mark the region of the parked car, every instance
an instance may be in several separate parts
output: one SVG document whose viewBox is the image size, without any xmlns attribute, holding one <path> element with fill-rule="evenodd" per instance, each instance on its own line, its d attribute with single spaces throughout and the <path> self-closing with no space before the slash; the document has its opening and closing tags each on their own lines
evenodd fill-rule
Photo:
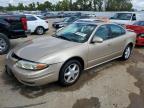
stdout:
<svg viewBox="0 0 144 108">
<path fill-rule="evenodd" d="M 79 19 L 84 18 L 89 18 L 85 16 L 76 17 L 78 16 L 72 16 L 74 17 L 70 17 L 64 18 L 64 20 L 57 22 L 55 22 L 51 25 L 55 28 L 58 29 L 66 26 L 73 23 L 74 22 Z"/>
<path fill-rule="evenodd" d="M 110 22 L 124 25 L 126 24 L 126 25 L 135 23 L 137 21 L 144 20 L 144 13 L 142 12 L 117 12 L 119 13 L 115 13 L 114 16 L 110 18 Z"/>
<path fill-rule="evenodd" d="M 23 38 L 27 37 L 27 23 L 26 16 L 24 15 L 0 15 L 0 55 L 5 54 L 9 51 L 11 46 L 10 43 L 9 39 L 12 39 Z"/>
<path fill-rule="evenodd" d="M 40 18 L 35 15 L 30 14 L 26 14 L 27 21 L 28 31 L 29 29 L 31 33 L 36 33 L 38 35 L 43 35 L 47 30 L 48 32 L 48 22 L 47 21 L 42 19 L 43 18 Z"/>
<path fill-rule="evenodd" d="M 136 45 L 140 46 L 144 46 L 144 21 L 140 21 L 136 22 L 132 25 L 126 25 L 126 28 L 134 31 L 137 35 L 136 41 Z"/>
<path fill-rule="evenodd" d="M 44 20 L 48 20 L 47 19 L 45 16 L 41 15 L 35 15 L 38 17 Z"/>
<path fill-rule="evenodd" d="M 51 13 L 53 12 L 49 13 L 45 13 L 44 15 L 47 19 L 50 18 L 57 18 L 59 16 L 55 13 Z"/>
<path fill-rule="evenodd" d="M 78 80 L 80 76 L 83 71 L 115 59 L 117 58 L 121 58 L 125 60 L 129 59 L 133 48 L 135 46 L 136 34 L 133 32 L 128 31 L 122 27 L 118 25 L 110 23 L 98 23 L 89 21 L 91 22 L 75 22 L 64 28 L 60 30 L 52 36 L 47 37 L 43 37 L 32 40 L 20 46 L 18 46 L 9 53 L 6 58 L 6 69 L 8 73 L 12 74 L 22 83 L 30 86 L 34 86 L 43 85 L 51 82 L 58 81 L 61 85 L 66 86 L 74 84 Z"/>
<path fill-rule="evenodd" d="M 68 25 L 72 23 L 78 19 L 78 17 L 66 17 L 68 18 L 64 18 L 64 20 L 57 22 L 55 22 L 51 25 L 55 28 L 58 29 Z"/>
</svg>

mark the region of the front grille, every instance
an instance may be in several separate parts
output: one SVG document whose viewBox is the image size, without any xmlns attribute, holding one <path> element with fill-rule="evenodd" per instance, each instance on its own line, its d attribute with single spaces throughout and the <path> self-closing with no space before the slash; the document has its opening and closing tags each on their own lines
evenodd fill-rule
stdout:
<svg viewBox="0 0 144 108">
<path fill-rule="evenodd" d="M 14 53 L 13 52 L 11 56 L 13 57 L 13 58 L 18 60 L 22 60 L 23 59 L 19 57 Z"/>
</svg>

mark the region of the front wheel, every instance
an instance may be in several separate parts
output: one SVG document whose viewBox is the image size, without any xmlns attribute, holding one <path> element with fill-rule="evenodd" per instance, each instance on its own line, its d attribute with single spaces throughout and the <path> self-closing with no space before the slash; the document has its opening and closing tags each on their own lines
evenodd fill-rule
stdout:
<svg viewBox="0 0 144 108">
<path fill-rule="evenodd" d="M 81 74 L 82 70 L 82 66 L 80 62 L 76 60 L 71 60 L 67 62 L 66 62 L 62 68 L 61 68 L 59 77 L 59 81 L 62 86 L 69 86 L 75 83 L 79 78 Z"/>
<path fill-rule="evenodd" d="M 1 33 L 0 34 L 0 55 L 8 53 L 8 52 L 10 48 L 10 42 L 7 36 Z"/>
<path fill-rule="evenodd" d="M 130 58 L 132 50 L 132 46 L 128 45 L 125 49 L 122 57 L 123 60 L 128 60 Z"/>
</svg>

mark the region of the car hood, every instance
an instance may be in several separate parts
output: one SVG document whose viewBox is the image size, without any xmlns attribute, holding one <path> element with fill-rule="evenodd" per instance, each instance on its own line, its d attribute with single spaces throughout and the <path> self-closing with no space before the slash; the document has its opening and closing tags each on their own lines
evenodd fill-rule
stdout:
<svg viewBox="0 0 144 108">
<path fill-rule="evenodd" d="M 23 44 L 18 46 L 14 49 L 14 53 L 21 58 L 32 61 L 38 61 L 42 58 L 49 55 L 57 53 L 61 51 L 69 48 L 72 47 L 79 45 L 79 43 L 67 41 L 68 40 L 64 40 L 50 36 L 48 37 L 44 37 L 35 39 L 27 42 Z"/>
<path fill-rule="evenodd" d="M 128 20 L 120 20 L 110 19 L 111 24 L 112 23 L 123 24 L 130 24 L 132 23 Z"/>
</svg>

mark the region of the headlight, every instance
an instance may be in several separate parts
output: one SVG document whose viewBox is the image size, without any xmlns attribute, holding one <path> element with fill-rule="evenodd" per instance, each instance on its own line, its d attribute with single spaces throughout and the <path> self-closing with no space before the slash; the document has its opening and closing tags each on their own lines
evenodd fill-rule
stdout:
<svg viewBox="0 0 144 108">
<path fill-rule="evenodd" d="M 16 65 L 18 67 L 23 69 L 32 70 L 41 70 L 46 68 L 49 66 L 47 64 L 39 63 L 32 62 L 28 61 L 21 60 L 17 62 Z"/>
<path fill-rule="evenodd" d="M 59 27 L 64 27 L 64 25 L 60 24 Z"/>
</svg>

